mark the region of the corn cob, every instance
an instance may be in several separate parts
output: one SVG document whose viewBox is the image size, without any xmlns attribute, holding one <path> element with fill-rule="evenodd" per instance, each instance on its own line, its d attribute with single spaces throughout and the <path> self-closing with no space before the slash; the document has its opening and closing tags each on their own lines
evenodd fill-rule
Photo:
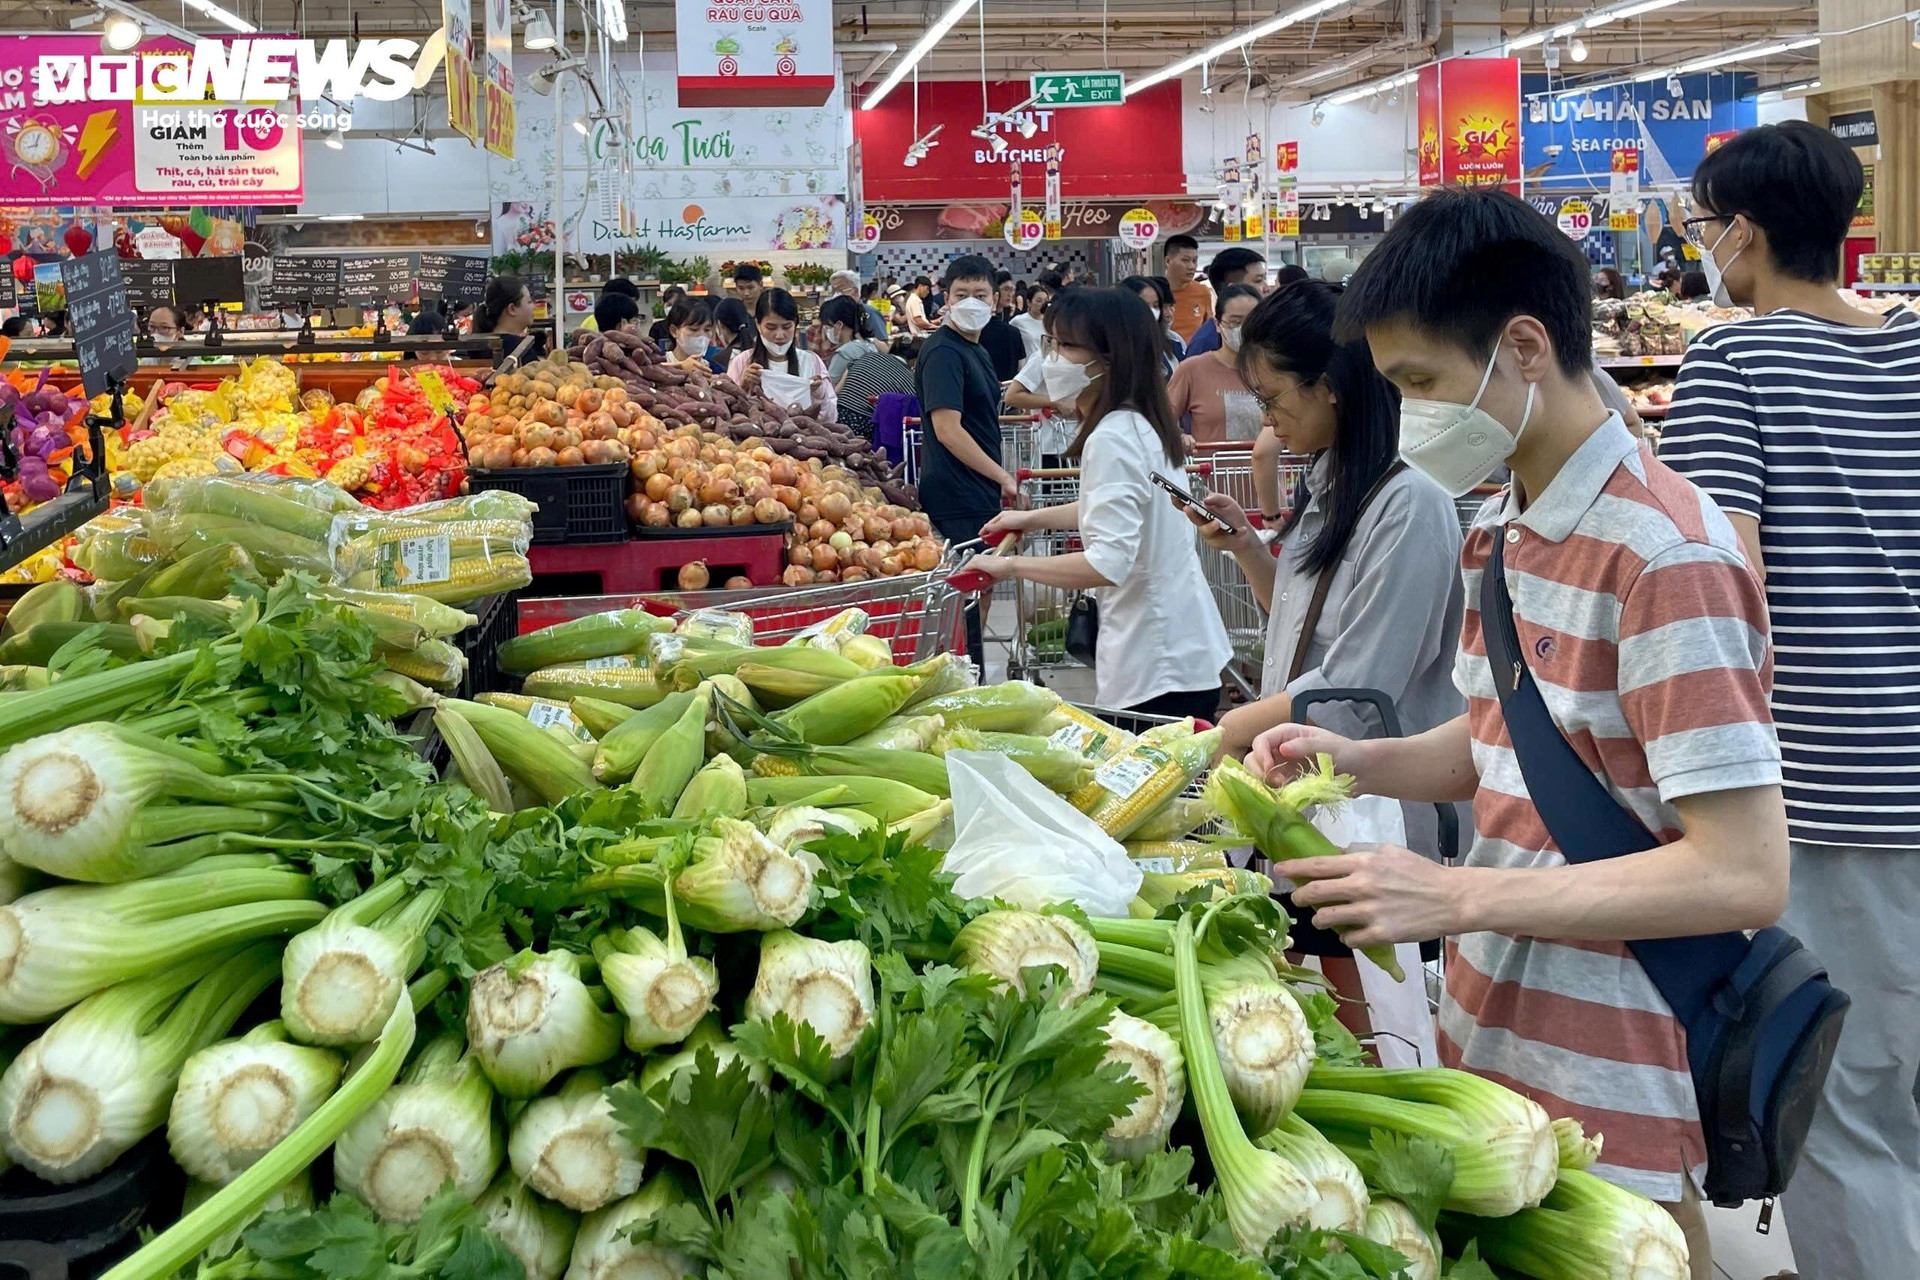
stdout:
<svg viewBox="0 0 1920 1280">
<path fill-rule="evenodd" d="M 1094 781 L 1069 799 L 1115 839 L 1123 840 L 1204 771 L 1219 751 L 1223 731 L 1215 729 L 1161 745 L 1139 742 L 1127 754 L 1104 764 L 1095 773 Z"/>
<path fill-rule="evenodd" d="M 1257 873 L 1231 867 L 1173 872 L 1143 868 L 1143 880 L 1135 902 L 1143 904 L 1155 915 L 1183 895 L 1197 889 L 1206 890 L 1208 899 L 1244 893 L 1266 894 L 1272 890 L 1271 882 Z"/>
<path fill-rule="evenodd" d="M 139 632 L 129 624 L 121 623 L 98 624 L 84 621 L 43 621 L 0 642 L 0 663 L 44 666 L 63 645 L 90 629 L 98 629 L 93 644 L 121 658 L 136 659 L 144 653 L 144 647 Z"/>
<path fill-rule="evenodd" d="M 515 637 L 499 647 L 498 657 L 502 670 L 519 675 L 544 667 L 579 663 L 587 660 L 611 655 L 632 654 L 641 650 L 650 635 L 672 629 L 672 623 L 640 609 L 622 609 L 583 617 Z"/>
<path fill-rule="evenodd" d="M 1037 736 L 989 732 L 957 727 L 942 732 L 933 745 L 934 753 L 943 757 L 951 750 L 986 751 L 1004 755 L 1016 762 L 1044 786 L 1057 793 L 1068 795 L 1091 780 L 1093 770 L 1090 763 L 1076 752 Z"/>
<path fill-rule="evenodd" d="M 144 595 L 114 601 L 122 621 L 132 621 L 138 615 L 167 621 L 182 616 L 224 627 L 232 621 L 237 606 L 225 601 L 207 600 L 192 596 L 160 596 Z M 404 629 L 395 635 L 399 647 L 410 648 L 426 638 L 424 633 L 397 619 L 384 618 Z M 381 628 L 375 627 L 376 639 L 382 635 Z"/>
<path fill-rule="evenodd" d="M 701 609 L 689 613 L 680 618 L 675 628 L 676 633 L 687 637 L 720 640 L 739 647 L 752 647 L 754 640 L 754 624 L 750 615 L 739 612 L 716 609 Z"/>
<path fill-rule="evenodd" d="M 634 664 L 623 656 L 590 659 L 582 663 L 557 665 L 536 670 L 523 679 L 522 688 L 528 695 L 567 700 L 580 695 L 595 696 L 638 708 L 652 706 L 666 695 L 654 671 Z"/>
<path fill-rule="evenodd" d="M 168 515 L 208 516 L 288 533 L 307 540 L 325 543 L 333 533 L 334 510 L 323 510 L 280 493 L 269 492 L 267 486 L 218 478 L 164 485 L 157 497 L 159 506 Z M 149 493 L 150 502 L 157 496 Z"/>
<path fill-rule="evenodd" d="M 316 589 L 316 594 L 327 599 L 354 606 L 364 611 L 382 613 L 401 618 L 419 626 L 434 638 L 447 638 L 478 624 L 476 616 L 420 594 L 397 594 L 391 591 L 359 590 L 333 585 L 322 585 Z"/>
<path fill-rule="evenodd" d="M 1204 799 L 1183 796 L 1174 800 L 1136 829 L 1132 837 L 1137 842 L 1171 842 L 1182 841 L 1191 833 L 1212 819 L 1214 811 Z"/>
<path fill-rule="evenodd" d="M 484 545 L 492 549 L 508 549 L 515 543 L 525 544 L 529 535 L 526 522 L 514 519 L 473 519 L 422 521 L 403 517 L 346 518 L 344 544 L 351 554 L 375 555 L 380 547 L 399 544 L 417 538 L 435 536 L 448 538 L 454 544 Z"/>
<path fill-rule="evenodd" d="M 953 801 L 945 798 L 936 805 L 889 824 L 888 835 L 905 834 L 909 844 L 922 844 L 936 848 L 946 848 L 952 841 Z"/>
<path fill-rule="evenodd" d="M 861 667 L 840 655 L 806 647 L 784 647 L 768 648 L 735 648 L 690 652 L 667 668 L 665 673 L 676 688 L 691 689 L 701 680 L 717 674 L 737 674 L 739 666 L 747 664 L 847 681 L 865 674 Z"/>
<path fill-rule="evenodd" d="M 458 687 L 467 669 L 467 656 L 447 641 L 428 639 L 411 649 L 393 648 L 383 643 L 377 646 L 378 655 L 387 668 L 438 690 L 450 690 Z"/>
<path fill-rule="evenodd" d="M 568 705 L 581 724 L 598 739 L 604 739 L 620 724 L 638 714 L 639 709 L 604 699 L 586 696 L 575 696 L 568 701 Z"/>
<path fill-rule="evenodd" d="M 1230 865 L 1223 852 L 1197 842 L 1128 840 L 1124 846 L 1128 857 L 1144 870 L 1168 873 L 1182 873 L 1205 870 L 1224 870 Z"/>
<path fill-rule="evenodd" d="M 866 813 L 882 822 L 897 822 L 937 805 L 940 798 L 890 778 L 848 776 L 822 777 L 751 777 L 746 780 L 750 804 L 766 807 L 785 807 L 793 804 L 810 803 L 823 808 L 854 808 Z M 829 785 L 833 791 L 845 791 L 839 798 L 822 800 L 817 798 Z"/>
<path fill-rule="evenodd" d="M 596 786 L 591 769 L 546 731 L 512 711 L 464 700 L 443 699 L 441 706 L 462 716 L 474 729 L 503 770 L 549 805 Z"/>
<path fill-rule="evenodd" d="M 751 759 L 751 753 L 729 726 L 736 725 L 744 730 L 752 723 L 752 715 L 760 712 L 760 704 L 754 693 L 734 676 L 719 674 L 702 683 L 712 689 L 706 738 L 706 753 L 710 757 L 726 753 L 743 765 Z"/>
<path fill-rule="evenodd" d="M 977 671 L 971 660 L 948 651 L 900 669 L 904 673 L 921 676 L 924 682 L 907 705 L 912 709 L 932 699 L 962 692 L 976 687 L 978 683 Z"/>
<path fill-rule="evenodd" d="M 1054 742 L 1077 751 L 1097 765 L 1130 748 L 1136 740 L 1135 736 L 1071 704 L 1063 702 L 1040 723 L 1034 732 L 1047 736 Z"/>
<path fill-rule="evenodd" d="M 594 776 L 610 785 L 630 779 L 658 738 L 678 721 L 696 696 L 692 691 L 668 694 L 655 704 L 617 723 L 601 736 L 593 767 Z"/>
<path fill-rule="evenodd" d="M 891 648 L 885 640 L 869 633 L 850 638 L 840 646 L 839 653 L 868 670 L 878 670 L 892 665 L 893 657 Z"/>
<path fill-rule="evenodd" d="M 814 776 L 819 777 L 859 776 L 879 776 L 893 778 L 940 798 L 950 796 L 946 764 L 938 756 L 913 751 L 864 749 L 842 746 L 828 746 L 793 754 L 761 754 L 754 757 L 752 763 L 754 775 L 762 777 Z"/>
<path fill-rule="evenodd" d="M 695 693 L 677 721 L 656 739 L 639 765 L 628 785 L 655 813 L 669 815 L 704 761 L 705 720 L 708 708 L 708 694 L 704 691 Z"/>
<path fill-rule="evenodd" d="M 950 727 L 963 725 L 971 728 L 994 731 L 1022 733 L 1030 732 L 1046 715 L 1060 705 L 1059 695 L 1038 685 L 1020 681 L 1010 681 L 997 685 L 965 689 L 913 704 L 916 714 L 940 714 Z"/>
<path fill-rule="evenodd" d="M 533 582 L 530 567 L 525 555 L 501 553 L 484 556 L 456 556 L 449 562 L 449 574 L 444 580 L 424 581 L 413 579 L 392 565 L 352 573 L 346 581 L 349 587 L 365 590 L 380 589 L 422 594 L 444 604 L 456 604 L 521 588 Z"/>
<path fill-rule="evenodd" d="M 810 745 L 839 745 L 871 730 L 898 711 L 921 681 L 919 677 L 905 674 L 869 675 L 828 689 L 775 715 L 773 720 Z"/>
<path fill-rule="evenodd" d="M 748 803 L 745 775 L 739 764 L 730 757 L 722 755 L 714 758 L 697 772 L 681 794 L 671 814 L 676 819 L 708 820 L 717 817 L 740 818 L 747 811 Z"/>
<path fill-rule="evenodd" d="M 770 707 L 777 709 L 791 706 L 846 681 L 838 678 L 746 662 L 735 669 L 734 675 Z"/>
<path fill-rule="evenodd" d="M 209 548 L 235 544 L 245 549 L 263 575 L 269 577 L 293 570 L 321 573 L 330 572 L 334 565 L 325 542 L 245 520 L 193 513 L 163 512 L 152 519 L 152 535 L 167 557 L 176 560 Z"/>
<path fill-rule="evenodd" d="M 407 508 L 403 517 L 410 520 L 455 521 L 478 519 L 507 520 L 525 523 L 539 510 L 539 505 L 521 495 L 503 490 L 484 490 L 461 496 Z"/>
<path fill-rule="evenodd" d="M 804 628 L 784 643 L 788 646 L 806 646 L 840 653 L 847 642 L 865 633 L 869 618 L 865 611 L 856 607 L 848 607 L 828 618 Z"/>
<path fill-rule="evenodd" d="M 1196 731 L 1196 723 L 1192 717 L 1186 717 L 1153 726 L 1139 735 L 1138 741 L 1147 745 L 1162 746 L 1193 735 Z"/>
<path fill-rule="evenodd" d="M 21 692 L 44 689 L 52 683 L 50 674 L 44 666 L 15 664 L 0 666 L 0 691 Z"/>
<path fill-rule="evenodd" d="M 935 741 L 945 727 L 945 721 L 939 716 L 912 716 L 896 715 L 883 723 L 877 728 L 850 741 L 847 746 L 874 749 L 898 749 L 916 751 L 931 751 Z"/>
<path fill-rule="evenodd" d="M 579 720 L 567 702 L 540 697 L 500 693 L 480 693 L 475 696 L 476 701 L 514 711 L 541 727 L 562 730 L 570 745 L 587 744 L 591 747 L 596 741 L 594 736 Z M 590 764 L 596 751 L 589 749 L 586 758 Z"/>
<path fill-rule="evenodd" d="M 495 812 L 512 812 L 514 808 L 509 784 L 504 774 L 473 726 L 462 716 L 444 708 L 436 708 L 433 713 L 434 726 L 448 746 L 453 764 L 461 780 Z"/>
<path fill-rule="evenodd" d="M 206 599 L 220 599 L 229 593 L 232 576 L 237 574 L 256 582 L 261 579 L 246 551 L 238 545 L 226 544 L 205 548 L 160 568 L 148 582 L 145 593 L 154 596 L 190 596 Z"/>
</svg>

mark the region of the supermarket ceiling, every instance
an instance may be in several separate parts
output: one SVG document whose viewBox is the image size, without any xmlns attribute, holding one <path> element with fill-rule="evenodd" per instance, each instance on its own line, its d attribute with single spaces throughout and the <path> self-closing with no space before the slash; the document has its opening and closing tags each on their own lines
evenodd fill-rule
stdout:
<svg viewBox="0 0 1920 1280">
<path fill-rule="evenodd" d="M 1474 50 L 1550 25 L 1575 24 L 1575 32 L 1552 41 L 1562 75 L 1589 76 L 1694 59 L 1761 42 L 1788 42 L 1817 30 L 1816 8 L 1802 0 L 1670 0 L 1667 8 L 1588 29 L 1578 24 L 1598 5 L 1438 0 L 1356 0 L 1237 49 L 1213 64 L 1213 77 L 1238 92 L 1252 76 L 1254 90 L 1293 97 L 1320 93 L 1420 62 L 1441 46 Z M 1244 0 L 982 0 L 919 64 L 923 78 L 976 78 L 984 67 L 991 78 L 1018 78 L 1038 69 L 1119 68 L 1135 78 L 1230 37 L 1301 2 L 1249 3 Z M 440 25 L 440 6 L 427 0 L 220 0 L 264 31 L 293 31 L 311 36 L 425 34 Z M 878 77 L 950 6 L 952 0 L 833 0 L 837 37 L 850 78 Z M 93 12 L 90 0 L 0 0 L 0 31 L 65 31 L 73 18 Z M 673 48 L 673 0 L 627 0 L 628 30 L 651 51 Z M 1742 65 L 1768 85 L 1817 75 L 1818 48 L 1804 48 Z M 222 28 L 184 0 L 135 0 L 135 7 L 189 30 L 218 33 Z M 1523 52 L 1527 71 L 1543 70 L 1543 48 Z M 1574 34 L 1586 57 L 1575 62 Z"/>
</svg>

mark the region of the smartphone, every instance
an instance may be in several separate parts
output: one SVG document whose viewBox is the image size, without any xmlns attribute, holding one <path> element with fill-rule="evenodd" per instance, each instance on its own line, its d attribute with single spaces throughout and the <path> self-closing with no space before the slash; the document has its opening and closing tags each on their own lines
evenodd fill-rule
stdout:
<svg viewBox="0 0 1920 1280">
<path fill-rule="evenodd" d="M 1221 518 L 1208 510 L 1187 491 L 1159 474 L 1155 472 L 1151 477 L 1152 481 L 1172 496 L 1175 502 L 1184 509 L 1193 510 L 1209 518 L 1222 532 L 1230 534 L 1237 532 L 1234 528 Z"/>
</svg>

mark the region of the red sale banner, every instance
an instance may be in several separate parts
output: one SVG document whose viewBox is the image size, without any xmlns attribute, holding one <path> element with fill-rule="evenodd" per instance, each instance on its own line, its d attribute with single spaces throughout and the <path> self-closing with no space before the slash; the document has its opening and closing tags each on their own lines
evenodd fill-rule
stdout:
<svg viewBox="0 0 1920 1280">
<path fill-rule="evenodd" d="M 105 56 L 98 36 L 16 36 L 0 40 L 0 108 L 0 204 L 299 204 L 302 196 L 302 127 L 322 125 L 301 112 L 299 100 L 253 103 L 145 101 L 135 92 L 112 97 L 99 86 L 134 81 L 136 60 L 181 55 L 188 46 L 169 37 L 146 41 L 125 55 Z M 60 66 L 70 78 L 43 73 L 42 62 Z"/>
<path fill-rule="evenodd" d="M 1520 124 L 1520 72 L 1517 58 L 1455 58 L 1420 70 L 1416 90 L 1419 180 L 1422 185 L 1502 186 L 1519 195 L 1522 174 Z"/>
</svg>

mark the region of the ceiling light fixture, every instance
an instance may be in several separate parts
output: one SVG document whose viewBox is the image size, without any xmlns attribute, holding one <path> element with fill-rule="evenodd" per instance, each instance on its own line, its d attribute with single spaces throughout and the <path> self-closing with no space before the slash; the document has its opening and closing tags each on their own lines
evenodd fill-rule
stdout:
<svg viewBox="0 0 1920 1280">
<path fill-rule="evenodd" d="M 1326 112 L 1324 104 L 1315 104 L 1312 112 L 1311 123 L 1313 127 L 1318 128 L 1324 123 Z"/>
<path fill-rule="evenodd" d="M 234 31 L 242 33 L 253 33 L 260 29 L 255 25 L 210 0 L 182 0 L 187 6 L 210 18 Z"/>
<path fill-rule="evenodd" d="M 1588 59 L 1590 52 L 1589 48 L 1585 41 L 1576 37 L 1569 43 L 1568 54 L 1573 62 L 1582 63 Z"/>
<path fill-rule="evenodd" d="M 337 125 L 324 139 L 324 145 L 333 150 L 343 150 L 345 142 L 344 131 Z"/>
<path fill-rule="evenodd" d="M 1509 53 L 1517 52 L 1543 44 L 1548 36 L 1548 32 L 1543 30 L 1522 35 L 1506 42 L 1506 48 Z"/>
<path fill-rule="evenodd" d="M 1681 0 L 1641 0 L 1641 2 L 1614 11 L 1612 16 L 1618 19 L 1628 19 L 1670 7 L 1681 2 Z"/>
<path fill-rule="evenodd" d="M 948 9 L 927 29 L 862 104 L 862 110 L 872 110 L 916 67 L 919 62 L 975 4 L 978 0 L 955 0 Z"/>
<path fill-rule="evenodd" d="M 1621 16 L 1617 13 L 1602 12 L 1590 15 L 1585 18 L 1583 25 L 1588 29 L 1593 29 L 1610 23 L 1617 20 Z"/>
<path fill-rule="evenodd" d="M 1023 138 L 1030 139 L 1038 133 L 1038 124 L 1030 114 L 1023 117 L 1018 127 L 1019 132 Z"/>
<path fill-rule="evenodd" d="M 1122 96 L 1129 97 L 1140 91 L 1176 77 L 1274 33 L 1345 4 L 1348 0 L 1314 0 L 1308 3 L 1254 25 L 1205 49 L 1169 64 L 1138 80 L 1132 81 L 1125 86 Z"/>
<path fill-rule="evenodd" d="M 572 126 L 575 131 L 582 136 L 586 136 L 589 132 L 588 126 L 585 120 L 580 118 L 575 118 L 572 122 Z"/>
<path fill-rule="evenodd" d="M 556 46 L 557 40 L 551 20 L 543 10 L 535 10 L 530 13 L 525 22 L 522 41 L 524 48 L 531 51 L 551 49 Z"/>
<path fill-rule="evenodd" d="M 107 14 L 102 34 L 102 48 L 110 52 L 124 52 L 133 48 L 144 38 L 144 29 L 138 21 L 125 14 L 113 12 Z"/>
<path fill-rule="evenodd" d="M 1678 75 L 1692 74 L 1736 62 L 1766 58 L 1788 50 L 1793 46 L 1783 41 L 1760 46 L 1729 50 L 1681 64 L 1674 69 Z"/>
<path fill-rule="evenodd" d="M 363 220 L 363 215 L 356 213 L 342 213 L 336 214 L 319 215 L 315 220 L 323 222 L 351 222 Z"/>
</svg>

